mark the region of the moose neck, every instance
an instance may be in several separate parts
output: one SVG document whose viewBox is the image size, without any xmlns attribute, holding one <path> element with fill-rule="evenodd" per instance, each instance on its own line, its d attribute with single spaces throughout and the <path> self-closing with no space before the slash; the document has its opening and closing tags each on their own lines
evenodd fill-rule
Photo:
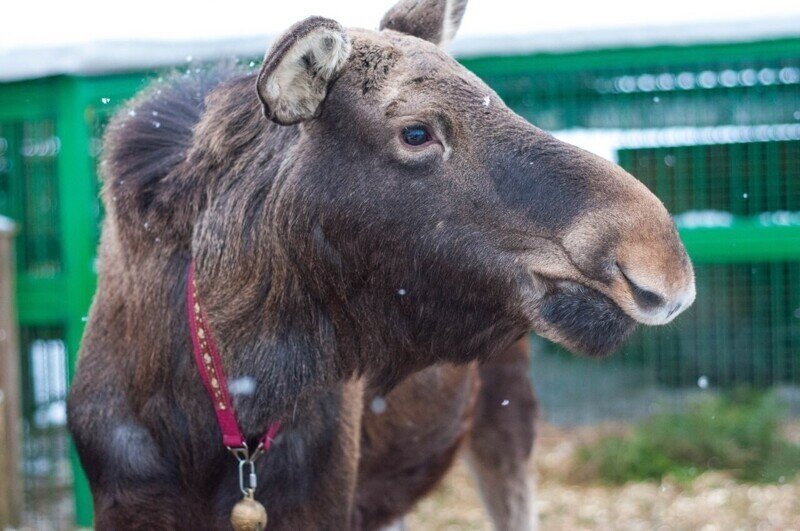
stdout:
<svg viewBox="0 0 800 531">
<path fill-rule="evenodd" d="M 211 203 L 195 227 L 193 245 L 199 299 L 206 313 L 221 354 L 228 382 L 233 382 L 233 401 L 242 427 L 248 435 L 263 430 L 265 419 L 276 419 L 291 411 L 297 402 L 313 393 L 322 391 L 353 372 L 354 366 L 341 352 L 335 326 L 328 312 L 308 289 L 308 281 L 287 253 L 286 247 L 276 235 L 272 217 L 275 185 L 267 182 L 258 192 L 236 190 L 240 183 Z"/>
<path fill-rule="evenodd" d="M 198 291 L 221 354 L 228 382 L 239 383 L 233 386 L 234 405 L 242 427 L 249 434 L 263 430 L 265 419 L 277 419 L 292 409 L 297 402 L 343 379 L 350 371 L 337 351 L 337 340 L 333 325 L 327 315 L 304 291 L 296 276 L 270 267 L 254 270 L 248 279 L 235 279 L 204 261 L 198 261 Z"/>
</svg>

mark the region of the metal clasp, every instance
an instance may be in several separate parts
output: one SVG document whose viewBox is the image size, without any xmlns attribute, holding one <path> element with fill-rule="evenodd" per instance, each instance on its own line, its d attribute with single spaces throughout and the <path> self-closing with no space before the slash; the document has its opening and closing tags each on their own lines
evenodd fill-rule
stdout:
<svg viewBox="0 0 800 531">
<path fill-rule="evenodd" d="M 263 444 L 259 444 L 257 448 L 251 454 L 246 444 L 241 447 L 228 447 L 228 449 L 238 461 L 239 475 L 239 487 L 242 494 L 246 496 L 256 490 L 257 484 L 257 477 L 255 465 L 256 460 L 263 452 Z"/>
</svg>

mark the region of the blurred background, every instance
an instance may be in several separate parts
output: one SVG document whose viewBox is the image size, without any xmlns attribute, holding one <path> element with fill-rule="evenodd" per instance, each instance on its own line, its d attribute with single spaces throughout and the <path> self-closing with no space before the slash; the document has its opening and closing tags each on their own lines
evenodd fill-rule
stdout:
<svg viewBox="0 0 800 531">
<path fill-rule="evenodd" d="M 539 479 L 538 505 L 543 529 L 649 529 L 659 525 L 684 529 L 797 529 L 800 524 L 800 305 L 800 4 L 794 0 L 747 2 L 674 0 L 666 4 L 621 0 L 546 3 L 503 0 L 470 0 L 461 33 L 449 48 L 459 60 L 493 87 L 511 108 L 541 128 L 622 165 L 658 195 L 672 213 L 696 267 L 698 296 L 695 305 L 670 326 L 639 330 L 619 355 L 599 361 L 576 358 L 541 339 L 532 338 L 532 377 L 540 402 L 540 436 L 531 470 Z M 210 9 L 197 3 L 144 0 L 133 2 L 53 1 L 4 2 L 0 39 L 0 313 L 0 526 L 55 530 L 91 525 L 91 498 L 65 429 L 65 398 L 95 280 L 95 252 L 101 219 L 96 168 L 104 125 L 117 107 L 147 84 L 176 69 L 188 75 L 216 61 L 237 58 L 244 68 L 257 68 L 273 36 L 311 13 L 332 17 L 347 26 L 374 28 L 393 0 L 260 2 L 231 0 Z M 435 496 L 424 502 L 411 520 L 412 529 L 489 529 L 472 488 L 460 467 Z"/>
</svg>

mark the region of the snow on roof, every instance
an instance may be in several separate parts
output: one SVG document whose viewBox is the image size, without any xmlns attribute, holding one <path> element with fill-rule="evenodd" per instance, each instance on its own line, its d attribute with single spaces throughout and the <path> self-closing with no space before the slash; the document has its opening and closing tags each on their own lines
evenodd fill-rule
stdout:
<svg viewBox="0 0 800 531">
<path fill-rule="evenodd" d="M 209 61 L 227 58 L 261 58 L 273 37 L 262 36 L 241 39 L 226 39 L 195 41 L 117 41 L 70 44 L 44 48 L 29 48 L 0 52 L 0 82 L 37 78 L 61 74 L 80 75 L 94 75 L 119 72 L 129 72 L 175 66 L 191 61 Z"/>
<path fill-rule="evenodd" d="M 730 22 L 677 24 L 669 25 L 602 29 L 593 31 L 583 31 L 495 36 L 456 39 L 451 47 L 451 52 L 458 57 L 507 55 L 537 53 L 549 53 L 631 47 L 643 47 L 661 45 L 685 45 L 730 42 L 750 42 L 800 36 L 800 16 L 791 16 L 778 19 L 765 19 Z"/>
<path fill-rule="evenodd" d="M 87 75 L 155 69 L 183 64 L 188 61 L 205 61 L 236 57 L 247 59 L 261 58 L 274 36 L 261 35 L 252 37 L 199 40 L 163 40 L 100 41 L 56 45 L 47 47 L 27 47 L 0 49 L 0 83 L 63 74 Z M 561 52 L 624 47 L 641 47 L 657 45 L 682 45 L 725 42 L 746 42 L 800 36 L 800 15 L 775 19 L 735 22 L 669 25 L 656 27 L 641 27 L 548 33 L 497 35 L 468 35 L 456 38 L 449 48 L 456 57 L 469 57 Z"/>
</svg>

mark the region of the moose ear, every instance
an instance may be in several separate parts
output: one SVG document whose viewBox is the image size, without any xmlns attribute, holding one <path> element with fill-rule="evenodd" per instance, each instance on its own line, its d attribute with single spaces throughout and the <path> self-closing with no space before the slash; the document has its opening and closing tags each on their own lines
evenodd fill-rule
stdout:
<svg viewBox="0 0 800 531">
<path fill-rule="evenodd" d="M 292 125 L 318 116 L 331 82 L 341 70 L 350 55 L 351 44 L 343 28 L 335 21 L 320 17 L 310 17 L 296 24 L 276 40 L 266 55 L 257 80 L 257 91 L 262 104 L 265 117 L 281 125 Z"/>
<path fill-rule="evenodd" d="M 381 30 L 388 29 L 418 37 L 444 47 L 453 39 L 461 23 L 466 8 L 467 0 L 401 0 L 383 16 L 380 26 Z"/>
</svg>

